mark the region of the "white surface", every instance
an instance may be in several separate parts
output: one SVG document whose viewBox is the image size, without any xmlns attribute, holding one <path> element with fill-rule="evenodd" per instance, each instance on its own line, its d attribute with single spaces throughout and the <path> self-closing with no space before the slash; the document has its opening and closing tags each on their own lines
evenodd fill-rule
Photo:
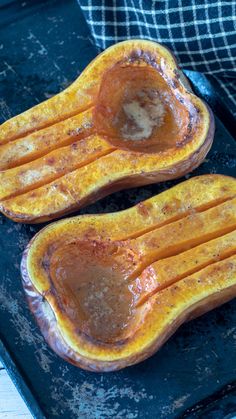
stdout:
<svg viewBox="0 0 236 419">
<path fill-rule="evenodd" d="M 0 363 L 0 419 L 12 419 L 16 418 L 25 419 L 32 419 L 32 416 L 29 411 L 23 400 L 18 392 L 15 387 L 6 371 Z"/>
</svg>

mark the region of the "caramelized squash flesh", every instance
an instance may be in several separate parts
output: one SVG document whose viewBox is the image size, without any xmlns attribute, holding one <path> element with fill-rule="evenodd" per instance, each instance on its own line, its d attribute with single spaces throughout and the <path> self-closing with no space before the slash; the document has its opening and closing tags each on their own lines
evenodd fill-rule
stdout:
<svg viewBox="0 0 236 419">
<path fill-rule="evenodd" d="M 236 180 L 219 175 L 205 175 L 188 180 L 130 209 L 112 214 L 79 216 L 52 224 L 40 232 L 27 247 L 22 260 L 22 271 L 23 283 L 31 309 L 47 341 L 60 356 L 80 367 L 95 371 L 107 371 L 119 369 L 138 362 L 153 354 L 184 321 L 197 316 L 227 301 L 236 296 Z"/>
<path fill-rule="evenodd" d="M 116 190 L 177 178 L 192 170 L 200 164 L 211 147 L 214 133 L 214 118 L 211 111 L 204 102 L 194 95 L 186 79 L 179 69 L 173 56 L 164 46 L 149 41 L 133 40 L 115 45 L 102 53 L 87 67 L 73 84 L 56 96 L 13 118 L 0 126 L 0 210 L 7 216 L 18 222 L 35 223 L 50 220 L 74 211 Z"/>
</svg>

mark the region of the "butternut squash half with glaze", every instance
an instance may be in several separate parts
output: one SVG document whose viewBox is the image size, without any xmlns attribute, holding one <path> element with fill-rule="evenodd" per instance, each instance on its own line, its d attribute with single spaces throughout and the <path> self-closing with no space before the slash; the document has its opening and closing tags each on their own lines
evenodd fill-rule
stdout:
<svg viewBox="0 0 236 419">
<path fill-rule="evenodd" d="M 212 113 L 203 101 L 194 95 L 186 79 L 179 69 L 171 52 L 161 45 L 153 42 L 141 40 L 130 40 L 111 47 L 97 57 L 71 86 L 54 97 L 15 117 L 4 123 L 0 129 L 0 210 L 7 216 L 16 221 L 32 223 L 49 220 L 74 211 L 116 190 L 162 181 L 179 177 L 197 167 L 205 157 L 212 143 L 214 131 L 214 119 Z"/>
<path fill-rule="evenodd" d="M 121 212 L 99 215 L 85 215 L 59 221 L 48 226 L 35 236 L 24 252 L 21 268 L 24 287 L 30 307 L 47 342 L 64 359 L 82 368 L 94 371 L 112 371 L 137 363 L 152 355 L 176 330 L 182 323 L 206 312 L 236 296 L 236 179 L 218 175 L 206 175 L 193 178 L 129 209 Z"/>
</svg>

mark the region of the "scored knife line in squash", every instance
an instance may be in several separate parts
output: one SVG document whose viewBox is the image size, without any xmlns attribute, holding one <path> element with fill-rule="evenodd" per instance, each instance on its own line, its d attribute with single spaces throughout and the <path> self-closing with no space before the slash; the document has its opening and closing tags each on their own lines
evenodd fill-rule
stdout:
<svg viewBox="0 0 236 419">
<path fill-rule="evenodd" d="M 139 203 L 136 207 L 116 213 L 112 213 L 106 222 L 109 233 L 114 240 L 118 240 L 135 239 L 141 235 L 170 223 L 186 216 L 194 212 L 201 212 L 216 206 L 234 198 L 236 194 L 236 184 L 233 178 L 220 175 L 208 175 L 203 177 L 201 176 L 191 178 L 185 182 L 188 186 L 185 192 L 182 184 L 177 185 L 169 190 L 168 198 L 166 198 L 165 191 L 158 195 L 158 200 L 155 196 L 144 202 Z M 89 223 L 92 226 L 96 217 L 87 216 Z M 122 217 L 122 224 L 125 228 L 123 232 L 117 227 Z M 116 226 L 112 220 L 115 220 L 118 215 L 119 222 Z M 133 222 L 126 223 L 130 216 Z M 93 234 L 96 238 L 96 231 L 92 227 Z M 70 222 L 73 222 L 73 217 Z M 99 215 L 100 218 L 104 216 Z M 189 194 L 188 189 L 191 191 Z M 63 233 L 66 235 L 66 231 Z"/>
<path fill-rule="evenodd" d="M 176 220 L 172 219 L 164 224 L 157 226 L 154 225 L 146 231 L 142 231 L 139 235 L 134 238 L 126 237 L 125 239 L 112 242 L 117 244 L 118 253 L 116 255 L 116 248 L 112 252 L 112 256 L 120 263 L 124 264 L 127 255 L 126 250 L 129 249 L 134 253 L 141 255 L 136 261 L 136 265 L 131 269 L 127 278 L 130 281 L 137 277 L 150 265 L 154 266 L 158 261 L 173 258 L 174 263 L 178 262 L 177 255 L 187 255 L 193 250 L 198 252 L 202 250 L 207 249 L 206 245 L 217 246 L 221 244 L 221 238 L 225 235 L 225 240 L 229 240 L 228 247 L 223 243 L 224 258 L 230 256 L 235 253 L 236 215 L 236 198 L 228 200 L 221 204 L 211 207 L 204 211 L 188 214 Z M 194 273 L 195 270 L 191 268 L 190 273 Z M 188 240 L 184 240 L 185 235 L 188 236 Z M 195 223 L 198 228 L 192 228 Z M 208 221 L 213 218 L 212 224 Z M 94 245 L 96 245 L 96 239 L 94 239 Z M 109 250 L 109 241 L 108 243 L 108 252 Z M 230 242 L 232 237 L 233 243 Z M 179 233 L 181 230 L 182 236 Z"/>
<path fill-rule="evenodd" d="M 199 213 L 189 215 L 178 220 L 152 230 L 132 240 L 125 240 L 118 242 L 114 250 L 111 246 L 112 256 L 119 266 L 126 266 L 127 273 L 127 280 L 130 281 L 140 275 L 145 268 L 159 260 L 163 260 L 167 258 L 175 256 L 197 246 L 211 241 L 236 230 L 236 198 Z M 104 237 L 104 242 L 107 247 L 107 252 L 109 252 L 109 241 L 106 245 L 106 240 Z M 131 264 L 129 255 L 131 255 L 132 264 Z M 93 244 L 96 245 L 96 240 Z M 233 249 L 236 249 L 234 244 Z M 234 240 L 236 236 L 233 235 Z"/>
<path fill-rule="evenodd" d="M 236 181 L 223 176 L 210 175 L 192 179 L 117 215 L 87 216 L 62 221 L 46 228 L 33 239 L 24 252 L 21 267 L 23 283 L 30 305 L 46 338 L 55 351 L 75 364 L 91 370 L 115 370 L 137 362 L 150 355 L 190 316 L 198 315 L 229 300 L 235 295 L 236 251 Z M 212 112 L 204 102 L 194 94 L 185 81 L 171 52 L 161 45 L 149 41 L 131 40 L 113 46 L 97 57 L 71 86 L 47 101 L 6 122 L 1 126 L 0 153 L 0 203 L 0 210 L 15 221 L 31 223 L 50 220 L 73 211 L 117 190 L 178 178 L 195 169 L 204 159 L 212 144 L 214 133 L 214 118 Z"/>
<path fill-rule="evenodd" d="M 164 251 L 155 253 L 152 258 L 148 258 L 148 249 L 142 255 L 140 260 L 139 256 L 134 267 L 135 256 L 133 256 L 131 268 L 130 261 L 127 262 L 127 249 L 135 250 L 135 254 L 139 254 L 141 250 L 137 245 L 137 239 L 131 241 L 128 239 L 118 242 L 114 242 L 116 250 L 112 250 L 112 256 L 117 263 L 123 266 L 121 268 L 126 270 L 126 282 L 130 283 L 129 287 L 139 297 L 135 303 L 137 307 L 145 303 L 151 296 L 188 276 L 194 274 L 208 266 L 223 260 L 227 259 L 236 254 L 236 218 L 234 224 L 220 230 L 214 230 L 206 237 L 199 231 L 199 237 L 195 240 L 182 243 L 176 239 L 175 250 L 169 246 L 168 240 L 164 245 Z M 162 242 L 162 237 L 168 237 L 169 231 L 165 232 L 165 227 L 160 227 L 156 231 L 152 230 L 155 233 L 157 241 Z M 145 233 L 138 237 L 140 243 L 146 244 Z M 173 231 L 175 222 L 171 223 L 166 226 Z M 187 223 L 186 218 L 182 218 L 183 223 L 184 227 Z M 220 207 L 219 212 L 224 211 L 224 208 Z M 219 219 L 219 226 L 223 220 Z M 107 252 L 110 253 L 108 244 Z M 187 233 L 183 229 L 183 235 Z M 164 231 L 160 234 L 159 229 Z M 97 241 L 94 241 L 94 247 Z M 151 245 L 153 251 L 154 245 Z M 204 217 L 205 214 L 200 213 Z M 206 229 L 204 224 L 203 229 Z"/>
<path fill-rule="evenodd" d="M 229 300 L 235 295 L 236 243 L 236 184 L 235 179 L 220 175 L 207 175 L 192 178 L 127 210 L 112 214 L 86 215 L 59 221 L 46 227 L 31 242 L 25 252 L 22 262 L 22 270 L 24 286 L 28 294 L 31 308 L 35 312 L 35 307 L 46 322 L 45 314 L 49 313 L 50 323 L 44 331 L 45 337 L 56 352 L 66 359 L 86 369 L 101 371 L 115 370 L 140 361 L 158 349 L 183 321 L 196 316 Z M 88 329 L 88 315 L 83 304 L 91 296 L 95 297 L 101 293 L 106 304 L 105 288 L 118 279 L 119 295 L 124 298 L 123 291 L 127 286 L 134 297 L 130 309 L 133 317 L 127 317 L 127 326 L 112 337 L 106 332 L 101 335 L 94 328 Z M 66 347 L 56 346 L 50 338 L 55 331 L 56 327 Z M 75 306 L 79 300 L 83 313 L 77 315 L 76 320 L 70 317 L 70 309 L 77 310 Z M 71 277 L 61 277 L 59 269 L 66 269 L 67 262 L 75 270 L 70 273 Z M 93 307 L 98 307 L 102 306 L 102 301 L 98 300 Z M 114 268 L 115 277 L 110 276 L 110 267 Z M 95 287 L 93 292 L 89 284 L 91 280 Z M 54 332 L 50 328 L 50 324 L 54 325 Z M 109 292 L 114 292 L 112 286 Z"/>
<path fill-rule="evenodd" d="M 217 301 L 225 302 L 232 298 L 232 294 L 235 290 L 234 275 L 233 269 L 235 268 L 235 256 L 214 263 L 190 275 L 185 277 L 176 283 L 171 284 L 161 290 L 156 295 L 150 296 L 151 303 L 154 304 L 153 310 L 155 310 L 159 320 L 155 319 L 157 323 L 154 329 L 148 318 L 147 323 L 147 327 L 151 327 L 150 332 L 150 337 L 147 341 L 143 340 L 142 331 L 137 330 L 133 330 L 134 335 L 132 339 L 122 340 L 121 343 L 112 343 L 106 348 L 101 343 L 92 340 L 93 344 L 91 347 L 91 338 L 87 340 L 88 347 L 84 346 L 83 340 L 85 336 L 72 328 L 72 336 L 69 327 L 69 323 L 64 318 L 55 300 L 50 293 L 43 294 L 45 299 L 53 309 L 54 314 L 59 330 L 69 347 L 76 352 L 76 359 L 80 361 L 78 365 L 86 369 L 107 371 L 120 368 L 135 363 L 144 359 L 151 353 L 155 352 L 164 342 L 170 334 L 164 332 L 169 330 L 168 323 L 174 319 L 178 320 L 179 313 L 186 314 L 182 307 L 174 304 L 177 297 L 181 300 L 184 294 L 184 300 L 187 305 L 192 304 L 194 309 L 194 302 L 201 301 L 208 298 L 207 292 L 211 289 L 212 296 L 214 296 L 210 302 L 210 306 L 203 308 L 202 312 L 208 311 L 210 308 L 214 308 L 214 298 L 216 301 L 215 307 L 220 303 Z M 147 352 L 136 355 L 138 351 L 145 347 L 150 348 Z M 139 347 L 136 346 L 135 341 L 141 338 Z M 96 367 L 92 366 L 96 359 L 99 363 Z M 196 289 L 195 298 L 192 293 L 191 289 Z M 155 336 L 159 336 L 157 342 L 153 340 Z M 184 321 L 176 322 L 179 326 Z M 162 339 L 162 332 L 167 337 Z M 118 361 L 113 365 L 111 361 Z M 171 334 L 177 329 L 173 328 Z M 189 317 L 185 315 L 184 320 Z M 99 364 L 104 361 L 106 364 Z M 70 356 L 74 355 L 70 351 Z M 68 359 L 65 352 L 64 356 Z M 85 355 L 86 359 L 82 360 Z M 63 356 L 63 353 L 58 353 Z"/>
<path fill-rule="evenodd" d="M 173 217 L 168 220 L 161 222 L 163 223 L 154 224 L 151 226 L 141 230 L 139 233 L 132 233 L 126 236 L 123 240 L 134 239 L 138 238 L 145 234 L 150 232 L 161 227 L 171 224 L 171 223 L 182 219 L 196 212 L 200 213 L 212 208 L 213 208 L 225 202 L 232 200 L 235 196 L 235 194 L 232 194 L 227 197 L 223 198 L 219 198 L 211 201 L 210 203 L 206 203 L 198 206 L 192 207 L 189 209 L 183 210 L 181 214 L 173 216 Z"/>
<path fill-rule="evenodd" d="M 14 198 L 7 199 L 1 203 L 1 209 L 4 214 L 9 216 L 16 220 L 23 222 L 45 221 L 51 218 L 52 213 L 54 218 L 64 212 L 69 213 L 77 207 L 82 207 L 87 202 L 92 202 L 97 199 L 97 195 L 104 196 L 111 191 L 121 190 L 121 185 L 126 188 L 126 179 L 129 186 L 136 186 L 142 184 L 146 184 L 154 181 L 155 175 L 153 179 L 151 173 L 155 174 L 155 170 L 165 179 L 172 175 L 175 177 L 175 169 L 172 165 L 168 167 L 168 158 L 166 155 L 166 167 L 160 157 L 146 156 L 138 154 L 132 152 L 126 153 L 120 150 L 115 150 L 106 155 L 80 168 L 68 173 L 49 183 L 24 194 L 20 194 Z M 189 163 L 187 159 L 185 168 L 185 172 L 188 172 Z M 72 195 L 76 198 L 70 201 L 70 195 Z M 150 176 L 142 173 L 146 171 L 150 173 Z M 143 181 L 138 177 L 143 175 Z M 156 169 L 159 164 L 159 171 Z"/>
<path fill-rule="evenodd" d="M 46 155 L 50 152 L 54 150 L 70 144 L 80 139 L 84 139 L 93 133 L 93 128 L 90 111 L 86 111 L 77 116 L 38 131 L 36 131 L 22 138 L 13 140 L 12 142 L 0 145 L 0 169 L 2 170 L 9 169 L 34 160 Z"/>
<path fill-rule="evenodd" d="M 227 259 L 236 254 L 236 230 L 234 229 L 229 233 L 208 241 L 172 256 L 170 256 L 164 259 L 162 258 L 143 269 L 140 275 L 133 282 L 134 288 L 137 281 L 139 287 L 142 286 L 142 282 L 144 282 L 144 287 L 151 274 L 152 280 L 148 292 L 140 292 L 140 298 L 136 301 L 136 306 L 143 304 L 154 294 L 187 277 L 198 272 L 208 266 L 220 261 Z M 156 281 L 153 283 L 154 276 Z"/>
<path fill-rule="evenodd" d="M 174 75 L 174 71 L 177 70 L 177 63 L 170 50 L 161 45 L 151 41 L 141 40 L 128 41 L 114 45 L 101 53 L 95 58 L 72 84 L 64 90 L 49 99 L 18 115 L 5 122 L 1 127 L 2 131 L 2 137 L 0 140 L 0 144 L 22 137 L 33 131 L 41 129 L 67 119 L 92 107 L 96 98 L 104 71 L 109 66 L 124 59 L 125 43 L 131 51 L 131 58 L 127 57 L 127 61 L 131 64 L 132 56 L 139 43 L 149 51 L 151 58 L 154 51 L 155 53 L 149 65 L 154 66 L 159 72 L 163 74 L 163 78 L 168 78 L 162 67 L 165 66 L 164 59 L 169 62 L 169 68 L 166 68 L 166 73 Z M 191 91 L 188 82 L 183 82 L 184 75 L 180 84 L 179 90 L 187 91 L 191 96 Z M 115 53 L 115 61 L 114 58 L 114 51 Z M 145 57 L 148 58 L 148 53 Z"/>
<path fill-rule="evenodd" d="M 82 139 L 67 146 L 57 149 L 42 157 L 29 163 L 4 171 L 0 171 L 0 200 L 3 200 L 14 197 L 33 190 L 50 183 L 77 169 L 81 168 L 90 164 L 96 160 L 111 153 L 115 148 L 98 136 L 91 136 L 85 139 Z"/>
<path fill-rule="evenodd" d="M 0 177 L 2 187 L 1 207 L 4 214 L 16 221 L 31 223 L 50 220 L 78 209 L 110 193 L 129 187 L 143 185 L 181 177 L 199 165 L 211 147 L 214 133 L 214 117 L 207 105 L 193 93 L 187 81 L 181 76 L 181 72 L 172 53 L 160 44 L 144 40 L 130 40 L 113 46 L 102 53 L 85 69 L 74 83 L 59 94 L 2 124 L 0 128 L 0 169 L 5 170 Z M 88 164 L 76 163 L 71 153 L 72 162 L 63 170 L 51 161 L 66 150 L 62 148 L 74 142 L 80 142 L 91 135 L 100 136 L 106 147 L 113 150 L 110 156 L 105 152 L 88 159 Z M 9 181 L 9 190 L 3 185 Z M 51 162 L 48 168 L 47 157 Z M 88 176 L 88 169 L 92 172 Z"/>
<path fill-rule="evenodd" d="M 92 104 L 87 107 L 81 108 L 81 110 L 77 110 L 68 114 L 64 118 L 57 115 L 56 119 L 52 122 L 48 122 L 39 127 L 33 127 L 29 129 L 23 133 L 18 135 L 16 134 L 9 137 L 8 136 L 2 137 L 0 142 L 0 146 L 22 139 L 35 132 L 39 133 L 40 136 L 42 131 L 43 131 L 60 124 L 60 123 L 67 122 L 74 117 L 79 116 L 83 113 L 90 110 L 93 106 Z M 5 126 L 7 128 L 8 125 L 12 124 L 12 128 L 15 125 L 17 131 L 17 125 L 18 121 L 24 118 L 24 113 L 21 114 L 16 116 L 2 124 L 1 127 L 4 133 Z M 43 109 L 46 104 L 47 106 L 47 101 L 41 103 L 30 109 L 24 112 L 27 113 L 31 113 L 28 111 L 33 111 L 37 108 L 42 108 L 41 113 L 42 111 L 42 115 L 44 111 Z M 56 101 L 58 95 L 48 100 L 54 99 Z M 33 117 L 32 115 L 32 119 L 34 119 Z"/>
<path fill-rule="evenodd" d="M 0 172 L 0 178 L 3 190 L 2 197 L 0 192 L 0 200 L 10 197 L 13 197 L 34 189 L 40 186 L 45 185 L 58 178 L 76 169 L 86 165 L 86 160 L 84 160 L 84 164 L 76 163 L 73 159 L 73 154 L 69 146 L 65 147 L 56 147 L 48 153 L 50 151 L 50 147 L 45 148 L 46 155 L 38 155 L 36 159 L 32 159 L 24 164 L 17 164 L 17 159 L 16 161 L 15 168 L 11 163 L 9 168 L 2 172 Z M 60 175 L 56 173 L 57 171 L 55 159 L 61 156 L 60 154 L 68 153 L 68 157 L 71 157 L 71 162 L 67 161 L 67 166 L 66 170 L 62 171 Z M 44 169 L 44 166 L 51 166 L 51 169 L 55 169 L 55 173 L 48 176 L 44 173 L 37 173 L 37 180 L 32 172 L 35 166 L 40 168 L 40 164 Z M 116 148 L 109 142 L 98 134 L 94 134 L 94 138 L 99 138 L 101 143 L 101 147 L 106 147 L 109 149 L 114 151 Z M 86 143 L 86 138 L 84 140 L 83 133 L 82 133 L 77 140 L 78 149 L 77 153 L 79 159 L 81 153 L 83 153 L 83 139 Z M 88 164 L 100 157 L 108 153 L 106 152 L 99 154 L 92 159 L 88 158 Z M 71 144 L 71 139 L 76 140 L 68 134 L 69 126 L 66 130 L 67 139 L 64 141 Z M 86 137 L 86 129 L 88 133 L 96 132 L 91 122 L 91 126 L 89 129 L 85 128 L 85 137 Z M 90 114 L 85 114 L 85 121 L 86 121 L 86 118 L 93 120 Z M 43 137 L 48 133 L 50 137 L 50 132 L 47 128 L 44 132 Z M 64 144 L 61 140 L 64 135 L 62 131 L 59 138 L 61 143 Z M 13 155 L 17 156 L 16 150 L 10 148 L 10 152 L 14 151 Z M 24 178 L 27 177 L 28 181 L 26 186 L 24 186 Z M 8 178 L 10 185 L 10 192 L 7 188 L 7 182 Z M 3 165 L 8 161 L 4 158 L 4 151 L 3 153 Z M 91 136 L 87 138 L 88 143 L 91 140 Z M 60 123 L 55 125 L 57 125 L 59 130 L 61 125 Z M 29 176 L 26 175 L 27 169 L 29 172 Z M 0 145 L 0 160 L 1 158 L 1 147 Z M 54 146 L 58 145 L 58 142 L 54 144 Z M 88 122 L 85 122 L 85 126 L 86 127 Z M 80 150 L 80 142 L 82 150 Z M 51 163 L 46 163 L 51 160 Z M 127 159 L 129 154 L 127 153 Z M 15 180 L 15 186 L 14 183 L 14 178 Z"/>
</svg>

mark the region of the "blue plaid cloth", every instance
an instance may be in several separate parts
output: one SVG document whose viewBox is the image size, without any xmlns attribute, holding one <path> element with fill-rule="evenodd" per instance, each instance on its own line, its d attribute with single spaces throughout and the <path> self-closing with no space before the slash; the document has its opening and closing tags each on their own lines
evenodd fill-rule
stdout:
<svg viewBox="0 0 236 419">
<path fill-rule="evenodd" d="M 231 109 L 236 117 L 236 0 L 216 1 L 208 0 L 78 0 L 89 27 L 95 43 L 102 50 L 117 42 L 128 39 L 137 38 L 149 39 L 166 44 L 174 53 L 178 57 L 182 67 L 188 69 L 201 72 L 213 77 L 220 92 L 225 95 L 231 104 Z"/>
</svg>

